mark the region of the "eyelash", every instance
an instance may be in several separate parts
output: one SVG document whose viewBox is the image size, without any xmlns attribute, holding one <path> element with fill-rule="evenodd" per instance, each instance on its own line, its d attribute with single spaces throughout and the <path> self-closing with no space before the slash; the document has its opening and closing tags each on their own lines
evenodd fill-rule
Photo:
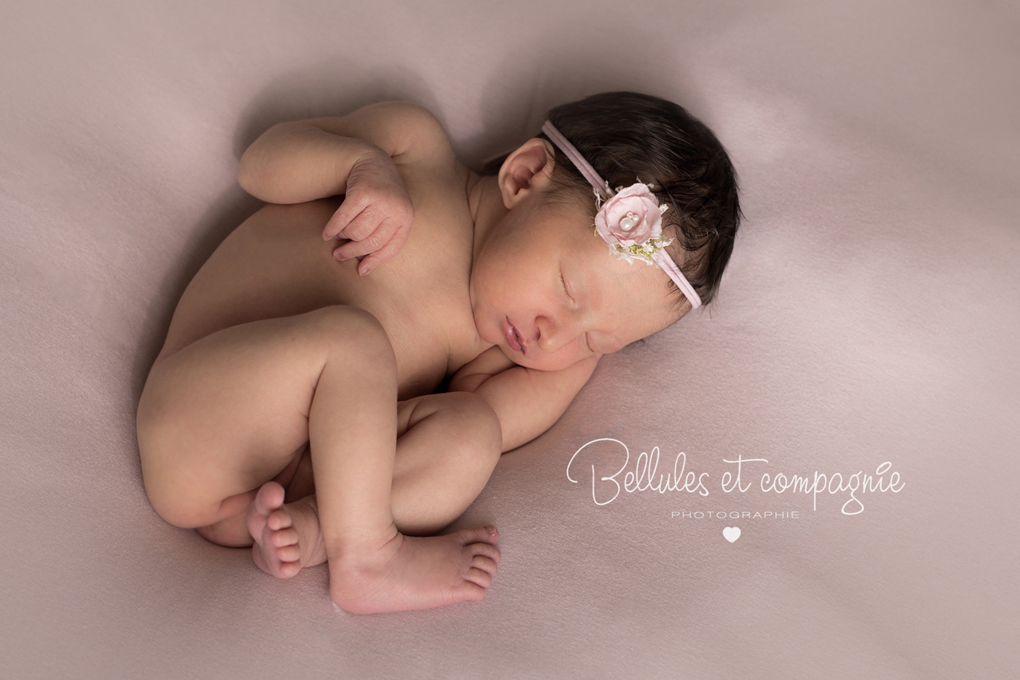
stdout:
<svg viewBox="0 0 1020 680">
<path fill-rule="evenodd" d="M 561 271 L 559 275 L 561 285 L 564 291 L 572 301 L 576 303 L 573 299 L 566 287 L 565 280 Z M 585 340 L 585 343 L 589 351 L 594 354 L 594 350 L 592 348 L 588 339 L 588 335 L 586 332 L 584 336 Z"/>
<path fill-rule="evenodd" d="M 561 271 L 559 275 L 559 280 L 560 278 L 561 285 L 564 291 L 570 298 L 573 303 L 573 299 L 572 297 L 567 290 L 565 283 L 565 280 Z"/>
</svg>

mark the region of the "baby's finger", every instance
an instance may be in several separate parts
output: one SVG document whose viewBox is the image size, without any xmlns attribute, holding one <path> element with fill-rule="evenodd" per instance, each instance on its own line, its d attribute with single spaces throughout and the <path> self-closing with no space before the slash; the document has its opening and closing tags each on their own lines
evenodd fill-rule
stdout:
<svg viewBox="0 0 1020 680">
<path fill-rule="evenodd" d="M 352 220 L 337 236 L 353 241 L 362 242 L 376 236 L 385 221 L 385 215 L 373 206 L 369 206 Z M 388 239 L 380 239 L 376 237 L 377 248 L 381 246 Z M 389 234 L 391 230 L 387 228 L 385 233 Z"/>
<path fill-rule="evenodd" d="M 395 255 L 403 246 L 407 238 L 408 231 L 404 230 L 398 230 L 393 238 L 380 248 L 365 258 L 359 264 L 358 269 L 359 275 L 365 275 Z"/>
<path fill-rule="evenodd" d="M 349 225 L 354 220 L 362 214 L 369 206 L 369 202 L 355 197 L 345 197 L 345 199 L 324 227 L 323 236 L 323 240 L 330 240 L 338 237 Z M 344 238 L 350 238 L 345 235 Z"/>
<path fill-rule="evenodd" d="M 377 251 L 377 255 L 383 253 L 383 261 L 390 258 L 402 249 L 409 237 L 411 226 L 410 222 L 389 222 L 387 227 L 391 234 L 382 247 Z"/>
<path fill-rule="evenodd" d="M 378 250 L 386 243 L 390 235 L 380 227 L 365 239 L 361 241 L 350 241 L 337 248 L 334 252 L 334 258 L 340 260 L 350 259 L 356 257 L 360 257 Z"/>
</svg>

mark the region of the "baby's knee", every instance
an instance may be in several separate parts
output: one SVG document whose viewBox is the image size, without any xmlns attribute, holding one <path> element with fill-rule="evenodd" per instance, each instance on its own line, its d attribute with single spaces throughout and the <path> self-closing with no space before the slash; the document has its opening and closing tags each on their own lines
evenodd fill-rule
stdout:
<svg viewBox="0 0 1020 680">
<path fill-rule="evenodd" d="M 222 519 L 219 512 L 222 499 L 211 497 L 201 480 L 201 476 L 181 460 L 181 452 L 174 447 L 175 439 L 168 436 L 158 437 L 148 431 L 139 441 L 143 485 L 151 506 L 164 521 L 176 527 L 190 529 L 213 524 Z"/>
<path fill-rule="evenodd" d="M 196 485 L 182 461 L 183 455 L 178 444 L 181 440 L 181 427 L 170 419 L 140 418 L 138 422 L 138 438 L 143 486 L 152 507 L 163 520 L 178 528 L 194 528 L 213 523 L 211 508 L 195 497 Z"/>
<path fill-rule="evenodd" d="M 469 392 L 454 392 L 443 395 L 448 398 L 448 406 L 459 422 L 450 451 L 459 451 L 460 455 L 484 467 L 494 466 L 502 451 L 502 430 L 497 416 L 489 404 L 479 395 Z"/>
<path fill-rule="evenodd" d="M 335 353 L 338 359 L 346 363 L 356 356 L 360 365 L 371 365 L 373 370 L 389 368 L 396 372 L 396 356 L 384 327 L 374 315 L 367 311 L 358 307 L 347 305 L 336 305 L 315 310 L 314 314 L 328 350 Z"/>
<path fill-rule="evenodd" d="M 215 508 L 207 504 L 195 503 L 184 490 L 177 489 L 171 484 L 154 480 L 153 475 L 149 475 L 144 481 L 146 493 L 151 505 L 157 514 L 167 523 L 179 528 L 191 529 L 212 524 L 216 521 L 215 516 Z"/>
<path fill-rule="evenodd" d="M 143 482 L 146 494 L 153 509 L 164 521 L 178 528 L 193 529 L 214 524 L 222 519 L 220 509 L 222 503 L 201 492 L 200 485 L 196 485 L 193 480 L 172 470 L 148 469 L 143 459 Z"/>
</svg>

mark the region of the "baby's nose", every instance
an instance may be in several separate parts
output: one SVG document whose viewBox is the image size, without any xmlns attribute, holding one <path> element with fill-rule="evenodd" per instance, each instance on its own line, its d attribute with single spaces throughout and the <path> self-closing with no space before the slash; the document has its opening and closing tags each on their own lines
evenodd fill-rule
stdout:
<svg viewBox="0 0 1020 680">
<path fill-rule="evenodd" d="M 557 351 L 577 338 L 578 333 L 574 324 L 562 321 L 558 322 L 541 316 L 535 319 L 538 335 L 537 344 L 542 351 L 549 353 Z"/>
</svg>

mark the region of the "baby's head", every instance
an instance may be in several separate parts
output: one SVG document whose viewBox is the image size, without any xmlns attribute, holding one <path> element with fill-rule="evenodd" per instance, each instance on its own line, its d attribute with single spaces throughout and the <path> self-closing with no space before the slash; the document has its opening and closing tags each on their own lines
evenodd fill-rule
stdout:
<svg viewBox="0 0 1020 680">
<path fill-rule="evenodd" d="M 732 249 L 740 218 L 735 171 L 722 145 L 708 128 L 676 104 L 651 96 L 626 92 L 598 94 L 551 110 L 547 118 L 557 133 L 582 156 L 612 191 L 640 182 L 650 187 L 656 202 L 667 207 L 661 219 L 661 240 L 673 239 L 662 251 L 680 271 L 670 275 L 667 261 L 658 266 L 617 258 L 611 251 L 604 222 L 597 232 L 593 222 L 598 210 L 592 183 L 564 151 L 562 142 L 543 133 L 481 171 L 497 184 L 505 211 L 477 250 L 472 286 L 476 323 L 481 330 L 488 316 L 505 314 L 524 342 L 500 328 L 488 334 L 516 364 L 554 371 L 593 354 L 609 353 L 671 325 L 693 307 L 677 283 L 691 286 L 703 306 L 714 298 Z"/>
</svg>

